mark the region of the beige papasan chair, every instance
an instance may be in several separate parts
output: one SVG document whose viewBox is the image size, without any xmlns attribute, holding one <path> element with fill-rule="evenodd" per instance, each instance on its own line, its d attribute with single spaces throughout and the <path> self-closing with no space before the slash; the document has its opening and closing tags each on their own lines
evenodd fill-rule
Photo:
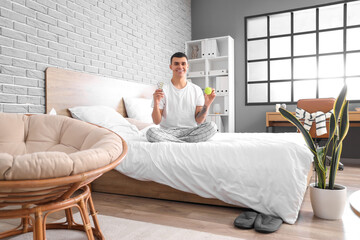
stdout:
<svg viewBox="0 0 360 240">
<path fill-rule="evenodd" d="M 82 230 L 86 232 L 88 239 L 104 239 L 99 226 L 91 196 L 91 192 L 88 185 L 94 180 L 120 163 L 127 153 L 127 145 L 120 136 L 106 129 L 64 116 L 40 115 L 29 115 L 0 113 L 0 219 L 21 218 L 21 223 L 17 228 L 4 232 L 0 232 L 0 238 L 33 231 L 33 239 L 46 239 L 45 230 L 57 228 Z M 62 223 L 46 223 L 47 214 L 61 210 L 65 210 L 66 216 L 66 221 Z M 83 224 L 74 223 L 72 213 L 73 206 L 79 209 Z M 91 227 L 88 208 L 93 219 L 94 227 Z"/>
</svg>

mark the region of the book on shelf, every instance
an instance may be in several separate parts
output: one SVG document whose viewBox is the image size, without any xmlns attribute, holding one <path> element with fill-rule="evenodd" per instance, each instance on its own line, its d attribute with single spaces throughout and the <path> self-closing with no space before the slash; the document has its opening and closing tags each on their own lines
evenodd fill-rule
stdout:
<svg viewBox="0 0 360 240">
<path fill-rule="evenodd" d="M 229 96 L 227 95 L 228 96 L 224 96 L 224 114 L 229 114 Z"/>
<path fill-rule="evenodd" d="M 211 57 L 215 57 L 219 56 L 219 52 L 217 44 L 217 41 L 214 39 L 206 39 L 202 41 L 201 54 L 202 57 L 205 58 Z"/>
<path fill-rule="evenodd" d="M 228 94 L 229 90 L 229 85 L 228 76 L 223 76 L 225 77 L 216 77 L 215 81 L 216 81 L 215 87 L 216 93 L 221 94 Z"/>
<path fill-rule="evenodd" d="M 219 56 L 219 52 L 217 44 L 217 41 L 214 39 L 209 40 L 210 42 L 210 55 L 211 57 L 215 57 Z"/>
</svg>

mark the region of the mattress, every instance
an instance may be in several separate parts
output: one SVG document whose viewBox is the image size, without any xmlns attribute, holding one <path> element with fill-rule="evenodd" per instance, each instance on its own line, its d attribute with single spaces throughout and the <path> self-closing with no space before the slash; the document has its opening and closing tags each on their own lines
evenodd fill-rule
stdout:
<svg viewBox="0 0 360 240">
<path fill-rule="evenodd" d="M 131 137 L 125 138 L 129 148 L 127 158 L 115 169 L 128 176 L 140 180 L 158 182 L 186 192 L 193 193 L 206 198 L 216 198 L 230 204 L 247 207 L 259 212 L 280 217 L 287 223 L 295 224 L 302 203 L 307 186 L 307 176 L 311 166 L 312 154 L 305 145 L 305 141 L 299 133 L 219 133 L 207 142 L 195 143 L 175 143 L 171 142 L 149 143 L 144 136 Z"/>
</svg>

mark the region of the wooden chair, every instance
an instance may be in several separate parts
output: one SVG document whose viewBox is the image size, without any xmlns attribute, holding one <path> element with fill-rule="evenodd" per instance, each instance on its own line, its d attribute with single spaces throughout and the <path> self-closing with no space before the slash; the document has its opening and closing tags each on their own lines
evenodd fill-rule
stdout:
<svg viewBox="0 0 360 240">
<path fill-rule="evenodd" d="M 86 232 L 87 238 L 91 240 L 95 237 L 99 239 L 105 239 L 100 229 L 91 195 L 89 184 L 100 176 L 116 167 L 124 158 L 127 153 L 127 144 L 121 137 L 114 133 L 109 134 L 109 131 L 87 123 L 61 116 L 66 121 L 71 121 L 70 126 L 74 120 L 78 127 L 83 125 L 91 135 L 95 131 L 99 132 L 99 137 L 106 130 L 106 141 L 114 140 L 119 142 L 111 146 L 104 144 L 95 146 L 96 148 L 103 147 L 108 151 L 112 146 L 116 146 L 120 148 L 111 153 L 115 153 L 111 162 L 101 167 L 76 174 L 68 176 L 42 179 L 16 180 L 0 180 L 0 219 L 22 218 L 19 226 L 8 231 L 0 232 L 0 239 L 11 236 L 33 231 L 33 239 L 38 240 L 46 239 L 45 229 L 68 229 L 81 230 Z M 47 216 L 51 213 L 65 209 L 66 221 L 61 223 L 46 223 Z M 76 223 L 73 218 L 72 211 L 73 206 L 79 210 L 83 224 Z M 0 115 L 0 123 L 9 122 L 7 116 Z M 93 219 L 94 227 L 92 227 L 90 222 L 88 208 Z M 103 140 L 95 138 L 92 144 L 98 144 L 95 142 Z M 5 138 L 2 134 L 2 139 L 6 139 L 6 130 L 5 132 Z M 1 147 L 4 149 L 9 149 L 9 147 Z M 35 122 L 31 122 L 33 127 Z M 7 126 L 1 126 L 2 129 Z M 77 129 L 80 131 L 84 129 Z"/>
<path fill-rule="evenodd" d="M 297 107 L 298 107 L 310 113 L 313 113 L 319 111 L 326 113 L 333 109 L 336 99 L 334 98 L 320 98 L 316 99 L 302 99 L 298 100 Z M 327 139 L 329 136 L 328 131 L 329 133 L 329 120 L 327 119 L 326 123 L 327 133 L 322 135 L 317 135 L 316 132 L 316 122 L 314 121 L 311 128 L 310 128 L 309 132 L 313 139 Z"/>
</svg>

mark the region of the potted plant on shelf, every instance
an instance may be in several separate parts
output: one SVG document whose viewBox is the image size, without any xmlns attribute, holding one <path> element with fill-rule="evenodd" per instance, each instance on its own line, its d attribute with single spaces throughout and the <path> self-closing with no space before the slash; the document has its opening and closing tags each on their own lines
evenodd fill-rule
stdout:
<svg viewBox="0 0 360 240">
<path fill-rule="evenodd" d="M 315 178 L 315 182 L 310 184 L 310 192 L 311 204 L 315 215 L 321 218 L 328 219 L 340 219 L 343 213 L 346 201 L 346 187 L 335 183 L 335 179 L 338 168 L 344 140 L 348 132 L 349 127 L 348 102 L 346 99 L 347 87 L 345 84 L 334 104 L 334 108 L 330 118 L 329 137 L 325 145 L 321 147 L 316 146 L 309 132 L 305 129 L 300 121 L 291 113 L 281 107 L 279 110 L 283 117 L 284 117 L 294 125 L 295 125 L 302 134 L 308 147 L 314 155 L 314 166 L 317 178 Z M 328 151 L 331 152 L 331 159 L 329 168 L 326 165 L 326 158 Z M 328 183 L 325 182 L 328 178 Z"/>
</svg>

